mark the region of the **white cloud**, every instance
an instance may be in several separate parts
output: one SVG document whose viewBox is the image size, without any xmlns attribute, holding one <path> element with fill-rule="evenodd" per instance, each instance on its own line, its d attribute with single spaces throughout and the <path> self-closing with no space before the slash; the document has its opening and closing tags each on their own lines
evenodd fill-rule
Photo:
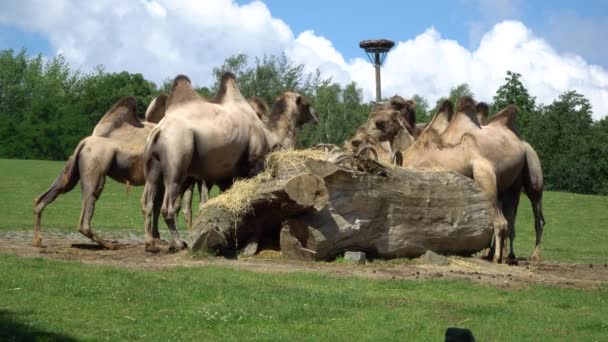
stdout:
<svg viewBox="0 0 608 342">
<path fill-rule="evenodd" d="M 560 54 L 544 40 L 536 36 L 519 21 L 502 21 L 482 36 L 479 46 L 472 51 L 462 46 L 456 41 L 445 39 L 432 27 L 411 40 L 398 42 L 388 56 L 382 69 L 383 91 L 384 96 L 399 94 L 409 96 L 420 93 L 432 103 L 442 96 L 446 96 L 451 88 L 462 83 L 468 83 L 478 100 L 490 101 L 509 70 L 523 74 L 523 82 L 530 92 L 539 102 L 548 104 L 565 91 L 574 89 L 583 94 L 591 101 L 594 111 L 594 118 L 598 119 L 608 114 L 608 72 L 600 66 L 590 64 L 580 57 L 572 54 Z M 307 49 L 321 51 L 315 55 L 308 51 L 289 54 L 298 62 L 305 63 L 311 68 L 319 67 L 330 75 L 336 75 L 336 79 L 342 80 L 345 72 L 363 88 L 366 98 L 371 99 L 374 94 L 373 68 L 361 57 L 346 62 L 335 58 L 337 52 L 322 39 L 318 44 L 306 44 Z M 315 42 L 315 39 L 305 38 L 305 42 Z M 306 32 L 296 38 L 297 43 L 304 34 L 311 34 Z M 304 49 L 300 43 L 294 50 Z M 328 65 L 329 60 L 337 60 Z M 320 56 L 331 56 L 324 59 Z"/>
<path fill-rule="evenodd" d="M 140 73 L 157 82 L 180 73 L 187 73 L 197 84 L 209 84 L 212 80 L 211 68 L 222 63 L 225 58 L 236 53 L 246 53 L 252 56 L 284 52 L 296 62 L 305 64 L 308 70 L 320 69 L 324 74 L 341 83 L 355 81 L 363 88 L 366 99 L 373 99 L 375 86 L 373 69 L 364 57 L 347 60 L 334 47 L 331 41 L 310 31 L 303 32 L 296 37 L 285 22 L 273 17 L 266 5 L 260 2 L 240 5 L 227 0 L 200 1 L 178 0 L 143 0 L 138 2 L 55 0 L 51 6 L 45 1 L 0 2 L 0 23 L 17 26 L 26 31 L 38 32 L 47 37 L 57 52 L 63 53 L 70 63 L 85 70 L 101 63 L 110 71 L 126 70 Z M 561 54 L 519 22 L 503 21 L 480 35 L 479 45 L 472 49 L 464 47 L 455 41 L 442 38 L 440 33 L 432 27 L 412 39 L 398 42 L 388 56 L 382 72 L 384 94 L 423 95 L 432 103 L 449 92 L 450 88 L 464 82 L 469 84 L 479 100 L 489 100 L 503 82 L 507 69 L 521 73 L 530 92 L 542 102 L 549 103 L 565 90 L 574 89 L 589 97 L 598 118 L 608 114 L 608 72 L 599 66 L 591 65 L 577 55 Z"/>
</svg>

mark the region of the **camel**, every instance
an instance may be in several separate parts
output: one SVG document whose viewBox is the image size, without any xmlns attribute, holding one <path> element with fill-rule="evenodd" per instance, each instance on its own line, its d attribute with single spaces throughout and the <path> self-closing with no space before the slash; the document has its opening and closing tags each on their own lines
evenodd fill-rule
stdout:
<svg viewBox="0 0 608 342">
<path fill-rule="evenodd" d="M 537 153 L 525 140 L 523 142 L 526 153 L 526 161 L 523 173 L 522 172 L 523 189 L 527 196 L 532 206 L 534 217 L 534 225 L 536 238 L 534 251 L 531 257 L 533 261 L 540 261 L 540 245 L 545 223 L 544 216 L 542 210 L 542 198 L 544 183 L 541 163 Z M 512 202 L 503 203 L 503 210 L 507 210 L 512 206 L 513 216 L 508 218 L 509 242 L 509 253 L 508 258 L 511 262 L 515 262 L 516 258 L 514 252 L 515 226 L 515 222 L 519 200 L 519 196 L 512 195 Z M 482 125 L 486 125 L 489 112 L 489 106 L 483 102 L 479 102 L 475 108 L 478 120 Z M 514 127 L 511 127 L 514 133 L 519 136 L 519 134 Z"/>
<path fill-rule="evenodd" d="M 532 205 L 535 219 L 536 242 L 532 260 L 540 260 L 540 245 L 544 223 L 544 218 L 542 212 L 542 202 L 543 180 L 541 164 L 537 154 L 529 144 L 522 140 L 525 153 L 525 163 L 520 176 L 519 184 L 523 184 L 524 189 Z M 432 148 L 439 144 L 443 143 L 440 137 L 449 125 L 453 115 L 453 107 L 451 101 L 444 101 L 438 111 L 423 132 L 422 139 L 417 144 L 417 149 L 426 148 Z M 510 262 L 515 260 L 513 243 L 515 236 L 515 217 L 519 198 L 517 189 L 511 189 L 511 193 L 505 194 L 500 194 L 502 210 L 508 213 L 507 220 L 510 245 L 510 250 L 508 258 Z M 475 107 L 474 111 L 478 122 L 484 122 L 485 126 L 489 110 L 487 104 L 480 102 Z M 472 135 L 465 138 L 464 144 L 469 144 L 469 148 L 474 149 L 477 154 L 470 152 L 468 158 L 484 158 L 482 153 Z M 454 149 L 458 142 L 457 137 L 442 148 L 446 151 L 457 153 Z M 422 161 L 419 156 L 417 161 L 406 161 L 406 163 L 414 164 L 419 163 L 421 167 L 427 162 L 429 166 L 434 165 L 428 161 Z M 519 136 L 511 121 L 507 126 L 518 138 Z M 505 120 L 502 113 L 496 120 Z M 490 119 L 486 124 L 491 124 L 496 119 Z M 512 188 L 517 188 L 517 181 Z M 460 138 L 464 138 L 464 133 Z"/>
<path fill-rule="evenodd" d="M 462 97 L 459 102 L 458 111 L 440 135 L 434 124 L 443 122 L 437 119 L 441 116 L 446 117 L 446 113 L 437 113 L 429 125 L 412 147 L 406 151 L 403 157 L 403 165 L 409 167 L 443 167 L 455 171 L 473 179 L 488 196 L 491 202 L 493 210 L 496 252 L 493 260 L 498 263 L 502 262 L 504 242 L 508 231 L 508 222 L 504 214 L 511 215 L 510 208 L 501 207 L 501 200 L 513 193 L 514 189 L 521 189 L 521 176 L 525 161 L 525 150 L 522 142 L 509 127 L 514 121 L 517 111 L 516 107 L 510 106 L 497 115 L 492 123 L 482 127 L 477 119 L 472 98 L 468 97 Z M 444 112 L 452 104 L 445 102 L 439 110 Z"/>
<path fill-rule="evenodd" d="M 370 151 L 381 161 L 387 163 L 395 163 L 395 156 L 397 151 L 405 151 L 413 143 L 414 139 L 415 115 L 415 102 L 411 100 L 406 100 L 399 96 L 395 95 L 388 102 L 376 105 L 370 114 L 368 121 L 359 127 L 354 137 L 344 143 L 345 150 L 358 154 L 365 148 L 370 147 Z"/>
<path fill-rule="evenodd" d="M 136 113 L 136 100 L 132 97 L 125 97 L 119 100 L 101 119 L 94 129 L 92 135 L 80 141 L 71 157 L 67 161 L 62 171 L 52 184 L 49 189 L 34 200 L 34 213 L 35 229 L 32 246 L 42 247 L 41 220 L 43 210 L 59 196 L 72 190 L 79 180 L 81 184 L 82 200 L 82 206 L 78 229 L 83 235 L 98 243 L 108 249 L 114 249 L 114 245 L 95 234 L 91 228 L 91 221 L 94 213 L 95 203 L 102 193 L 107 175 L 118 182 L 136 186 L 144 184 L 144 170 L 141 158 L 143 154 L 146 138 L 164 114 L 164 105 L 167 98 L 167 94 L 161 94 L 151 102 L 146 112 L 146 121 L 141 122 Z M 154 219 L 154 228 L 157 232 L 157 219 Z"/>
<path fill-rule="evenodd" d="M 170 249 L 182 249 L 187 246 L 180 238 L 176 226 L 176 213 L 180 196 L 193 180 L 202 180 L 209 184 L 217 184 L 222 191 L 228 188 L 236 178 L 253 176 L 262 171 L 266 155 L 270 150 L 274 141 L 281 141 L 268 131 L 251 106 L 241 94 L 232 73 L 225 73 L 222 77 L 219 91 L 214 102 L 206 102 L 193 89 L 188 76 L 180 75 L 175 78 L 167 103 L 167 111 L 164 119 L 151 133 L 147 141 L 144 154 L 144 167 L 146 182 L 141 200 L 145 230 L 145 250 L 151 252 L 161 251 L 155 244 L 152 233 L 152 224 L 153 204 L 160 196 L 163 183 L 164 189 L 161 211 L 170 231 L 172 239 Z M 275 105 L 292 112 L 296 110 L 298 118 L 311 113 L 310 105 L 295 93 L 286 93 Z"/>
<path fill-rule="evenodd" d="M 319 122 L 313 109 L 308 102 L 297 93 L 293 92 L 284 92 L 277 97 L 276 102 L 271 109 L 262 98 L 255 96 L 251 97 L 247 100 L 258 116 L 263 123 L 266 130 L 268 140 L 272 151 L 279 148 L 286 149 L 293 149 L 297 141 L 298 134 L 301 128 L 307 123 L 318 124 Z M 192 209 L 191 211 L 192 194 L 194 183 L 184 192 L 184 201 L 186 204 L 183 209 L 184 214 L 188 229 L 190 230 L 192 223 Z M 209 189 L 213 184 L 208 185 L 203 182 L 198 180 L 195 182 L 201 196 L 199 210 L 208 199 L 208 195 Z M 302 110 L 293 106 L 299 106 Z M 299 105 L 296 103 L 300 101 Z"/>
</svg>

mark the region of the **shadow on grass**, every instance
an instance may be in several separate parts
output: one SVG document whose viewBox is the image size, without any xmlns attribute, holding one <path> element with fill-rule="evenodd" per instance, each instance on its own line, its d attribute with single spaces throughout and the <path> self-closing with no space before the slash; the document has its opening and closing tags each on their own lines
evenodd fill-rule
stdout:
<svg viewBox="0 0 608 342">
<path fill-rule="evenodd" d="M 16 313 L 6 310 L 0 309 L 0 341 L 76 341 L 78 340 L 67 335 L 44 331 L 26 324 L 17 320 Z"/>
</svg>

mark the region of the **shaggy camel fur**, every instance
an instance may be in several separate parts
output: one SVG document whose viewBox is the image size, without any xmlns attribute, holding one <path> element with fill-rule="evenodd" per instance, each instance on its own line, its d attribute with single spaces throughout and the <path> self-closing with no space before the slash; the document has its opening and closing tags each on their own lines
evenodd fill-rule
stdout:
<svg viewBox="0 0 608 342">
<path fill-rule="evenodd" d="M 41 219 L 43 211 L 47 205 L 53 202 L 59 195 L 71 191 L 80 180 L 81 184 L 82 206 L 78 229 L 82 234 L 108 249 L 115 248 L 112 243 L 101 238 L 93 232 L 90 225 L 94 213 L 95 203 L 102 193 L 107 175 L 118 182 L 136 186 L 144 184 L 144 176 L 142 159 L 146 138 L 162 117 L 166 95 L 162 94 L 149 105 L 146 115 L 150 122 L 141 122 L 136 115 L 136 100 L 132 97 L 126 97 L 118 101 L 101 119 L 94 129 L 93 134 L 80 142 L 59 175 L 48 190 L 34 200 L 34 210 L 35 231 L 32 245 L 42 247 L 41 226 Z M 156 228 L 160 203 L 157 203 L 154 224 Z"/>
<path fill-rule="evenodd" d="M 145 250 L 152 252 L 159 252 L 152 235 L 152 213 L 154 200 L 160 195 L 159 191 L 163 183 L 165 188 L 161 211 L 172 235 L 171 249 L 181 249 L 186 247 L 176 229 L 176 212 L 180 196 L 189 185 L 189 181 L 199 179 L 206 182 L 216 184 L 223 190 L 229 187 L 235 178 L 253 176 L 263 169 L 265 156 L 270 149 L 273 138 L 265 128 L 263 123 L 249 104 L 240 93 L 233 74 L 225 73 L 222 77 L 216 103 L 204 101 L 192 88 L 190 81 L 186 76 L 180 75 L 174 80 L 165 117 L 149 136 L 144 153 L 144 162 L 146 177 L 146 183 L 142 197 L 142 208 L 145 218 Z M 289 95 L 285 100 L 287 108 L 298 110 L 310 110 L 310 106 L 303 102 L 301 96 Z"/>
</svg>

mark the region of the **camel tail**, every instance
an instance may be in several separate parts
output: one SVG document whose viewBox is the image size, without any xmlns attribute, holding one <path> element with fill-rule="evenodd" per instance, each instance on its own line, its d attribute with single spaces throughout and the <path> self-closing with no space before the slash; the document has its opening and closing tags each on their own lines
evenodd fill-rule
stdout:
<svg viewBox="0 0 608 342">
<path fill-rule="evenodd" d="M 79 144 L 64 166 L 62 171 L 54 181 L 48 190 L 35 199 L 34 203 L 36 206 L 45 200 L 48 204 L 57 197 L 57 195 L 71 191 L 79 181 L 80 177 L 78 166 L 79 155 L 86 142 L 83 139 Z"/>
</svg>

